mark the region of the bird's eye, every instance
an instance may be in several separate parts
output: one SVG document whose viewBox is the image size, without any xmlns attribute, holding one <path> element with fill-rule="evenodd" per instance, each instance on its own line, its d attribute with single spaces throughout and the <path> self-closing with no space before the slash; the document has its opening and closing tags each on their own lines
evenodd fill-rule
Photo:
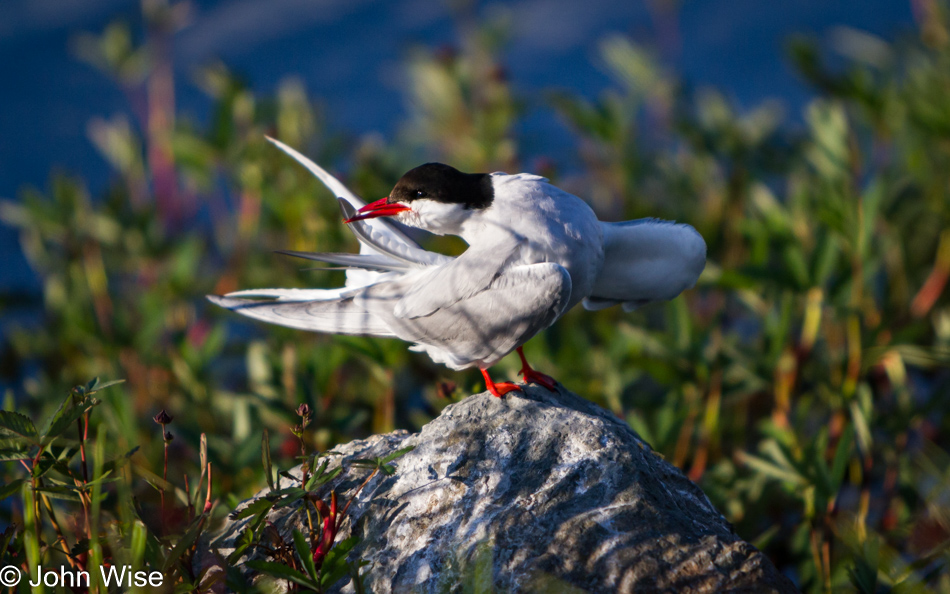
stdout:
<svg viewBox="0 0 950 594">
<path fill-rule="evenodd" d="M 426 192 L 422 190 L 417 190 L 414 195 L 418 198 L 423 198 L 427 196 Z"/>
</svg>

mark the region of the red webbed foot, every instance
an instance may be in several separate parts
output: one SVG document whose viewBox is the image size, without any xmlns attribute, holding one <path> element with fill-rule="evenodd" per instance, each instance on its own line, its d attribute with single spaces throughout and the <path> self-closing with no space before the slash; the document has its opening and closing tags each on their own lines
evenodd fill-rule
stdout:
<svg viewBox="0 0 950 594">
<path fill-rule="evenodd" d="M 488 391 L 496 397 L 500 398 L 509 392 L 517 390 L 519 391 L 522 389 L 517 385 L 510 382 L 494 382 L 490 377 L 486 369 L 480 369 L 481 372 L 485 380 Z"/>
<path fill-rule="evenodd" d="M 499 382 L 488 386 L 488 390 L 496 397 L 500 398 L 509 392 L 514 391 L 521 391 L 521 388 L 516 384 L 509 382 Z"/>
<path fill-rule="evenodd" d="M 522 347 L 518 347 L 517 351 L 522 362 L 522 368 L 519 373 L 522 374 L 525 383 L 535 383 L 544 387 L 551 391 L 555 391 L 557 382 L 551 377 L 545 374 L 533 370 L 527 361 L 523 352 Z"/>
<path fill-rule="evenodd" d="M 551 391 L 556 391 L 556 380 L 545 374 L 536 371 L 530 368 L 520 370 L 525 383 L 534 383 L 542 386 Z"/>
</svg>

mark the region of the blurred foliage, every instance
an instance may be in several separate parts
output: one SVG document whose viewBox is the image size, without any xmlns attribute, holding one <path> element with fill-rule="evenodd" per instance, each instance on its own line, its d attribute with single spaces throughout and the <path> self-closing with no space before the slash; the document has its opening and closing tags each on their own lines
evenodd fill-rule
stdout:
<svg viewBox="0 0 950 594">
<path fill-rule="evenodd" d="M 114 78 L 141 112 L 90 122 L 89 136 L 115 170 L 114 184 L 100 196 L 90 197 L 81 179 L 55 175 L 46 191 L 30 189 L 0 206 L 0 219 L 19 230 L 23 250 L 43 284 L 41 321 L 6 335 L 1 368 L 15 388 L 7 395 L 5 409 L 49 416 L 69 387 L 93 376 L 128 378 L 104 393 L 97 420 L 117 453 L 141 448 L 131 459 L 132 472 L 152 477 L 165 444 L 150 419 L 162 407 L 177 417 L 170 472 L 197 475 L 199 435 L 207 434 L 207 456 L 215 469 L 213 494 L 227 494 L 218 516 L 266 483 L 260 457 L 261 433 L 270 431 L 275 465 L 290 466 L 298 446 L 289 429 L 299 403 L 312 406 L 311 446 L 318 451 L 371 433 L 422 426 L 451 400 L 479 389 L 477 373 L 450 374 L 397 341 L 314 335 L 245 321 L 205 304 L 202 295 L 252 287 L 330 286 L 342 281 L 331 272 L 302 272 L 270 250 L 349 251 L 358 248 L 341 223 L 334 199 L 310 174 L 264 141 L 269 134 L 300 149 L 325 166 L 342 168 L 342 179 L 367 199 L 385 195 L 400 174 L 426 157 L 471 170 L 521 170 L 523 163 L 540 163 L 553 182 L 583 197 L 607 220 L 654 216 L 692 223 L 707 239 L 710 260 L 697 288 L 675 300 L 636 311 L 572 312 L 525 347 L 534 366 L 626 419 L 655 449 L 697 481 L 742 536 L 762 548 L 804 591 L 950 592 L 950 371 L 950 184 L 950 19 L 944 3 L 918 2 L 919 32 L 893 44 L 854 30 L 837 30 L 829 47 L 804 37 L 790 43 L 791 59 L 819 96 L 805 108 L 802 125 L 788 124 L 775 102 L 742 111 L 714 89 L 690 90 L 648 49 L 616 36 L 602 42 L 602 63 L 616 82 L 594 100 L 554 91 L 545 98 L 574 134 L 579 158 L 563 172 L 544 155 L 521 155 L 517 124 L 531 109 L 508 80 L 499 57 L 505 41 L 504 22 L 465 25 L 453 50 L 416 49 L 407 60 L 407 132 L 395 140 L 355 137 L 331 128 L 297 81 L 285 81 L 273 97 L 259 95 L 221 64 L 211 64 L 195 77 L 215 105 L 209 123 L 176 119 L 169 45 L 185 9 L 146 1 L 144 39 L 120 23 L 76 43 L 79 55 Z M 23 524 L 21 505 L 0 507 L 4 522 Z M 22 467 L 9 463 L 3 472 L 6 484 L 23 478 Z M 516 361 L 499 364 L 498 376 L 515 375 Z M 430 248 L 459 249 L 448 240 L 432 238 Z M 158 497 L 144 480 L 137 498 Z"/>
</svg>

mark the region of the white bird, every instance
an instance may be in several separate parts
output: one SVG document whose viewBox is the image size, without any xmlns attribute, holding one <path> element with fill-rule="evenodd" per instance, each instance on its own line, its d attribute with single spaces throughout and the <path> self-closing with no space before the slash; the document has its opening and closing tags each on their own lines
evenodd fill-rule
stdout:
<svg viewBox="0 0 950 594">
<path fill-rule="evenodd" d="M 532 174 L 467 174 L 440 163 L 427 163 L 404 174 L 387 197 L 367 204 L 307 157 L 274 139 L 269 140 L 303 165 L 338 196 L 343 213 L 361 245 L 360 254 L 281 252 L 347 268 L 346 286 L 336 289 L 262 289 L 233 292 L 223 297 L 207 296 L 213 303 L 257 320 L 309 331 L 366 336 L 396 337 L 412 343 L 411 350 L 425 352 L 435 361 L 456 370 L 478 366 L 490 392 L 498 397 L 519 387 L 511 382 L 493 382 L 486 370 L 516 349 L 521 358 L 523 379 L 553 389 L 555 380 L 530 368 L 521 346 L 580 302 L 591 311 L 619 304 L 627 311 L 653 301 L 672 299 L 695 284 L 705 265 L 706 245 L 700 234 L 689 225 L 651 219 L 609 223 L 599 221 L 585 201 L 548 183 L 548 179 Z M 455 259 L 423 249 L 388 220 L 437 234 L 460 236 L 470 247 Z"/>
</svg>

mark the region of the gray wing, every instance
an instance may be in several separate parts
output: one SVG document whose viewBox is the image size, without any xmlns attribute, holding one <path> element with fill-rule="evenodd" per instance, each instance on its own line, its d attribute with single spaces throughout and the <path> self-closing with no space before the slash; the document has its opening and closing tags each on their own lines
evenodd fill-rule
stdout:
<svg viewBox="0 0 950 594">
<path fill-rule="evenodd" d="M 571 282 L 569 273 L 557 263 L 542 263 L 512 267 L 497 274 L 491 282 L 478 293 L 439 308 L 425 316 L 411 317 L 396 315 L 395 308 L 407 297 L 406 284 L 402 281 L 385 282 L 365 288 L 353 300 L 365 311 L 382 321 L 396 337 L 416 344 L 414 350 L 425 351 L 436 363 L 442 363 L 454 369 L 462 369 L 473 366 L 489 367 L 536 334 L 556 321 L 564 312 L 570 300 Z"/>
<path fill-rule="evenodd" d="M 449 307 L 455 303 L 473 296 L 486 289 L 499 274 L 513 254 L 524 242 L 524 238 L 516 235 L 509 235 L 489 248 L 471 246 L 461 255 L 448 263 L 433 269 L 413 280 L 415 284 L 407 288 L 405 293 L 395 306 L 394 313 L 397 317 L 414 318 L 430 315 L 439 309 Z"/>
<path fill-rule="evenodd" d="M 347 296 L 330 299 L 303 301 L 295 301 L 282 299 L 266 301 L 214 296 L 208 295 L 207 299 L 213 303 L 247 317 L 261 321 L 297 329 L 327 333 L 366 336 L 391 337 L 395 336 L 381 319 L 364 309 L 356 303 L 353 296 Z M 249 292 L 257 297 L 259 292 Z"/>
<path fill-rule="evenodd" d="M 604 263 L 590 294 L 582 303 L 587 310 L 597 310 L 621 303 L 627 312 L 652 301 L 673 299 L 683 291 L 694 286 L 705 265 L 706 243 L 692 226 L 654 219 L 642 219 L 618 223 L 601 223 L 603 231 L 605 255 Z"/>
<path fill-rule="evenodd" d="M 328 263 L 350 268 L 357 268 L 365 270 L 381 272 L 406 271 L 412 268 L 408 263 L 390 258 L 384 255 L 368 254 L 333 253 L 305 252 L 288 250 L 276 250 L 276 253 L 316 261 Z"/>
<path fill-rule="evenodd" d="M 474 365 L 489 367 L 559 318 L 570 301 L 571 278 L 564 268 L 553 262 L 512 267 L 500 273 L 478 293 L 439 309 L 426 316 L 411 318 L 397 316 L 394 311 L 398 303 L 427 275 L 420 273 L 355 289 L 340 290 L 336 298 L 306 301 L 259 301 L 229 297 L 208 296 L 211 302 L 253 319 L 298 329 L 328 333 L 368 336 L 397 337 L 416 344 L 414 349 L 426 352 L 433 360 L 455 369 L 463 369 Z"/>
</svg>

